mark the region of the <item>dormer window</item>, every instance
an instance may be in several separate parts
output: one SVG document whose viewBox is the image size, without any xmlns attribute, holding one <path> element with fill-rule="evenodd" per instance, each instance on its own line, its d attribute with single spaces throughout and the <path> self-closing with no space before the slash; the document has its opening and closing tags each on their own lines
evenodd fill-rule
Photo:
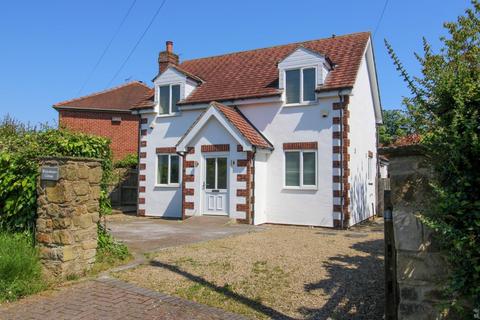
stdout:
<svg viewBox="0 0 480 320">
<path fill-rule="evenodd" d="M 159 114 L 170 114 L 178 112 L 178 108 L 177 104 L 180 99 L 180 84 L 174 85 L 167 85 L 159 86 Z"/>
<path fill-rule="evenodd" d="M 286 103 L 289 104 L 296 104 L 314 101 L 316 100 L 315 92 L 316 86 L 316 68 L 308 67 L 310 68 L 303 68 L 287 70 L 285 72 L 285 81 Z"/>
</svg>

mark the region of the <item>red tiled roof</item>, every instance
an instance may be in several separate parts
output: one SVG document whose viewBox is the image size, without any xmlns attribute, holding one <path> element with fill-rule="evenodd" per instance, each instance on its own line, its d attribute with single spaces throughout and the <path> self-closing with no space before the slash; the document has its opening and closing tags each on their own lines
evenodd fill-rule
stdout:
<svg viewBox="0 0 480 320">
<path fill-rule="evenodd" d="M 277 46 L 185 61 L 179 65 L 180 69 L 205 81 L 194 90 L 188 98 L 180 102 L 181 104 L 200 103 L 208 103 L 212 101 L 222 101 L 243 98 L 254 98 L 278 95 L 282 93 L 278 88 L 278 72 L 277 63 L 301 46 L 307 49 L 324 55 L 335 64 L 335 68 L 329 73 L 324 84 L 316 90 L 322 91 L 353 87 L 364 51 L 370 36 L 369 31 L 341 36 Z M 148 108 L 153 106 L 153 94 L 149 95 L 139 106 L 139 108 Z"/>
<path fill-rule="evenodd" d="M 245 138 L 254 146 L 265 148 L 273 148 L 272 144 L 253 126 L 241 112 L 237 107 L 229 107 L 224 105 L 217 102 L 212 102 L 211 104 L 224 115 L 231 124 L 236 127 Z"/>
<path fill-rule="evenodd" d="M 146 96 L 151 94 L 153 90 L 149 87 L 141 82 L 137 81 L 133 81 L 110 89 L 85 96 L 57 103 L 52 107 L 57 108 L 105 110 L 113 110 L 128 111 L 135 105 L 145 100 Z"/>
<path fill-rule="evenodd" d="M 418 134 L 412 134 L 405 136 L 397 139 L 391 144 L 386 147 L 397 147 L 402 146 L 415 145 L 420 144 L 421 140 L 421 136 Z"/>
</svg>

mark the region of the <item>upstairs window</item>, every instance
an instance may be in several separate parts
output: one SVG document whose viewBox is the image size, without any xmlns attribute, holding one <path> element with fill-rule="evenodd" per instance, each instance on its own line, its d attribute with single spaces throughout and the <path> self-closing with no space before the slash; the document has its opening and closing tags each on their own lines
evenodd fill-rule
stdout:
<svg viewBox="0 0 480 320">
<path fill-rule="evenodd" d="M 286 102 L 288 104 L 293 104 L 306 102 L 315 101 L 316 97 L 315 95 L 316 83 L 316 68 L 302 68 L 300 69 L 294 69 L 285 71 Z"/>
<path fill-rule="evenodd" d="M 178 108 L 177 104 L 180 99 L 180 85 L 167 85 L 159 87 L 159 114 L 169 114 L 178 112 Z"/>
</svg>

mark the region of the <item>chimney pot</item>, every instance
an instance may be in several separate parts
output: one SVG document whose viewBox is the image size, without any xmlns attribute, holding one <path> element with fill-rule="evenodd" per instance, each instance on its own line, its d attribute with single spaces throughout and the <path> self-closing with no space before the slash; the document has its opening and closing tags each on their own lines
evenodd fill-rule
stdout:
<svg viewBox="0 0 480 320">
<path fill-rule="evenodd" d="M 173 41 L 166 41 L 166 51 L 170 53 L 174 52 L 173 51 Z"/>
</svg>

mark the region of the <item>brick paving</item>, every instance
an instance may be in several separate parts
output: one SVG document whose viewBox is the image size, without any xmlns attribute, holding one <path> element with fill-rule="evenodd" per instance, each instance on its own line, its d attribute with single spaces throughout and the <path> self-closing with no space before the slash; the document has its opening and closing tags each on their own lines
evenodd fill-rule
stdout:
<svg viewBox="0 0 480 320">
<path fill-rule="evenodd" d="M 18 302 L 0 306 L 0 320 L 15 320 L 40 319 L 44 320 L 75 319 L 158 319 L 166 320 L 173 319 L 197 319 L 201 320 L 230 319 L 245 319 L 244 317 L 200 304 L 146 289 L 112 278 L 100 278 L 96 280 L 80 283 L 57 291 L 47 296 L 43 294 L 26 298 Z"/>
</svg>

